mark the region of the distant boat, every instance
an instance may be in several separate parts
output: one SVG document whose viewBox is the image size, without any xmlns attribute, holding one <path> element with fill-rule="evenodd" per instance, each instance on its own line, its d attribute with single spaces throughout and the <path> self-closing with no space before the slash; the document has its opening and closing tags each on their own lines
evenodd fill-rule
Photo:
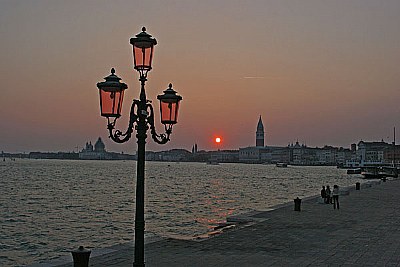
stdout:
<svg viewBox="0 0 400 267">
<path fill-rule="evenodd" d="M 364 177 L 366 179 L 381 179 L 387 177 L 385 173 L 381 172 L 379 167 L 364 167 L 361 173 Z"/>
<path fill-rule="evenodd" d="M 396 167 L 392 167 L 382 166 L 383 167 L 379 167 L 378 172 L 381 175 L 385 177 L 390 177 L 397 178 L 398 176 L 398 169 Z"/>
<path fill-rule="evenodd" d="M 362 169 L 360 168 L 356 168 L 352 169 L 348 169 L 347 171 L 347 174 L 360 174 L 362 173 Z"/>
<path fill-rule="evenodd" d="M 283 168 L 287 167 L 287 163 L 276 163 L 276 167 L 280 167 Z"/>
<path fill-rule="evenodd" d="M 381 179 L 389 177 L 397 178 L 398 176 L 398 170 L 396 167 L 383 166 L 379 166 L 375 167 L 364 167 L 361 173 L 364 177 L 366 179 Z"/>
<path fill-rule="evenodd" d="M 208 165 L 219 165 L 219 162 L 218 161 L 210 160 L 212 161 L 208 161 L 207 164 Z"/>
</svg>

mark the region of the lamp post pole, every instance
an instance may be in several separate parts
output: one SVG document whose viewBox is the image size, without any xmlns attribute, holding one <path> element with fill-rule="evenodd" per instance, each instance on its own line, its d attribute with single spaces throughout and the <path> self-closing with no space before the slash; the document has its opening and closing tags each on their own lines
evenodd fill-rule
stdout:
<svg viewBox="0 0 400 267">
<path fill-rule="evenodd" d="M 130 139 L 135 128 L 138 147 L 137 150 L 137 170 L 136 193 L 135 226 L 134 262 L 132 266 L 145 266 L 144 257 L 144 232 L 145 228 L 144 211 L 144 202 L 145 188 L 144 184 L 145 176 L 145 147 L 147 135 L 147 131 L 150 127 L 152 139 L 159 144 L 165 144 L 170 140 L 170 136 L 172 132 L 172 126 L 177 123 L 179 103 L 182 99 L 172 88 L 172 84 L 169 84 L 169 88 L 163 91 L 165 93 L 156 97 L 160 102 L 160 107 L 161 123 L 164 125 L 165 133 L 161 134 L 157 134 L 154 121 L 154 110 L 151 101 L 147 100 L 145 89 L 145 84 L 148 72 L 152 69 L 151 64 L 154 46 L 157 44 L 156 40 L 146 33 L 144 26 L 141 32 L 129 41 L 133 45 L 134 67 L 139 73 L 139 80 L 141 84 L 139 100 L 133 100 L 131 107 L 128 128 L 125 133 L 115 129 L 116 120 L 121 116 L 121 111 L 124 93 L 127 88 L 126 84 L 120 82 L 120 78 L 116 76 L 114 68 L 111 70 L 111 74 L 105 78 L 105 82 L 96 83 L 100 94 L 100 103 L 101 115 L 107 118 L 108 122 L 109 137 L 114 141 L 118 143 L 124 143 Z"/>
<path fill-rule="evenodd" d="M 144 232 L 145 228 L 144 213 L 144 193 L 145 157 L 145 147 L 147 135 L 146 114 L 146 102 L 147 102 L 144 85 L 145 85 L 146 78 L 142 77 L 140 78 L 141 84 L 141 89 L 140 96 L 138 120 L 137 129 L 137 140 L 138 145 L 137 158 L 137 174 L 136 197 L 135 225 L 135 249 L 134 266 L 144 266 Z"/>
</svg>

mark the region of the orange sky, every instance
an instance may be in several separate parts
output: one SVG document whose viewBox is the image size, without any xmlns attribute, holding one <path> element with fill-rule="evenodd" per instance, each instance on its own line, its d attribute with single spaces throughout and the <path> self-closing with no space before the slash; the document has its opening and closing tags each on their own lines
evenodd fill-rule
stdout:
<svg viewBox="0 0 400 267">
<path fill-rule="evenodd" d="M 399 127 L 400 45 L 400 1 L 355 0 L 347 1 L 285 1 L 231 1 L 167 1 L 52 1 L 0 1 L 0 72 L 2 85 L 0 101 L 1 111 L 0 150 L 11 152 L 36 151 L 70 151 L 82 148 L 86 141 L 95 141 L 99 135 L 104 139 L 108 150 L 132 153 L 136 150 L 136 139 L 122 145 L 115 144 L 107 138 L 106 121 L 100 116 L 97 83 L 110 73 L 111 66 L 128 86 L 123 109 L 123 116 L 118 125 L 125 130 L 131 98 L 138 98 L 139 90 L 138 74 L 132 68 L 132 53 L 129 41 L 144 26 L 158 41 L 151 71 L 146 86 L 148 98 L 154 100 L 172 81 L 174 89 L 183 97 L 178 123 L 173 130 L 172 142 L 165 146 L 158 146 L 148 139 L 148 150 L 161 150 L 173 148 L 191 148 L 195 142 L 202 149 L 215 149 L 214 138 L 217 134 L 223 137 L 222 149 L 234 149 L 255 144 L 255 133 L 259 115 L 263 118 L 267 144 L 284 146 L 297 140 L 312 146 L 332 145 L 348 147 L 352 143 L 361 140 L 392 140 L 393 125 Z"/>
</svg>

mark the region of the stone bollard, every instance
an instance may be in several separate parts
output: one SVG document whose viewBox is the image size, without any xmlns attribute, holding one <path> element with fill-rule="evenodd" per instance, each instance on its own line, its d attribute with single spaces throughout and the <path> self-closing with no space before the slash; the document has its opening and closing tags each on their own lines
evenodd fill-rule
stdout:
<svg viewBox="0 0 400 267">
<path fill-rule="evenodd" d="M 360 190 L 360 183 L 358 181 L 356 184 L 356 190 Z"/>
<path fill-rule="evenodd" d="M 295 211 L 301 211 L 301 199 L 298 198 L 298 196 L 295 200 L 294 198 L 294 205 L 295 203 L 294 210 Z"/>
<path fill-rule="evenodd" d="M 91 251 L 86 249 L 82 246 L 80 246 L 77 250 L 73 251 L 71 251 L 73 257 L 74 267 L 88 267 L 89 265 L 89 260 Z"/>
</svg>

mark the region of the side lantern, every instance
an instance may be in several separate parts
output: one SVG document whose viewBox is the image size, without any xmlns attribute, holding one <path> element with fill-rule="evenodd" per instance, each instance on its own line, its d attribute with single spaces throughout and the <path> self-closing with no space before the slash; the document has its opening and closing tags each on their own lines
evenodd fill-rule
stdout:
<svg viewBox="0 0 400 267">
<path fill-rule="evenodd" d="M 176 94 L 178 93 L 172 89 L 172 84 L 169 84 L 169 88 L 165 90 L 163 95 L 158 95 L 157 98 L 160 102 L 161 123 L 165 125 L 172 125 L 177 123 L 178 113 L 179 107 L 179 103 L 182 99 L 182 97 Z"/>
<path fill-rule="evenodd" d="M 121 112 L 124 94 L 124 92 L 127 88 L 127 84 L 119 82 L 122 79 L 115 75 L 115 69 L 112 67 L 110 76 L 104 77 L 105 81 L 97 83 L 97 86 L 99 90 L 100 100 L 100 104 L 101 116 L 108 117 L 106 118 L 113 117 L 118 118 L 121 116 Z"/>
</svg>

